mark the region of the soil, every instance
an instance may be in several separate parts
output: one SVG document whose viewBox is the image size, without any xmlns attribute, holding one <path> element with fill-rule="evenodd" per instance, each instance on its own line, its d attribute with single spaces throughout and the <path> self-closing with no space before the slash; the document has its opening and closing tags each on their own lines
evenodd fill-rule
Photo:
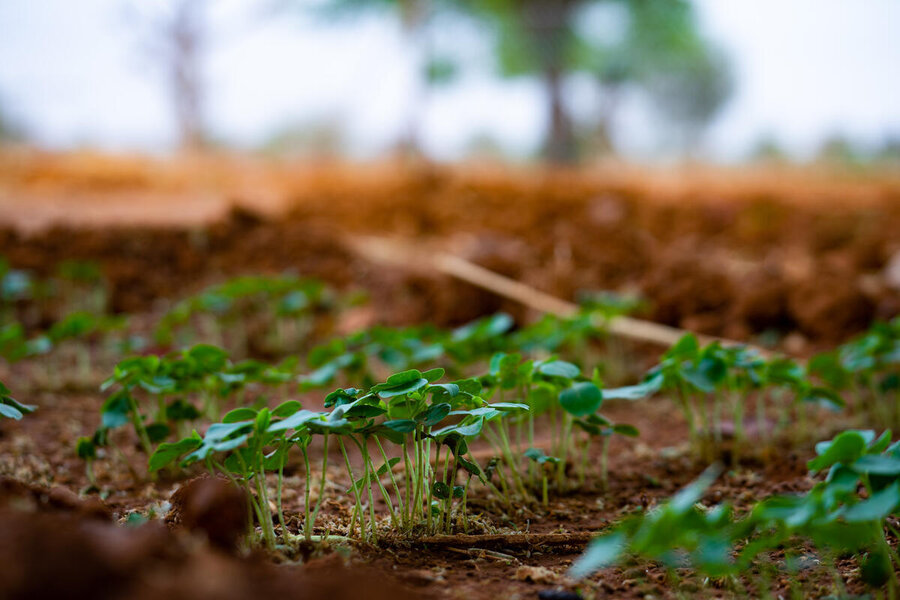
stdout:
<svg viewBox="0 0 900 600">
<path fill-rule="evenodd" d="M 391 235 L 454 252 L 493 270 L 570 300 L 589 290 L 639 291 L 649 302 L 644 317 L 702 332 L 773 344 L 800 354 L 831 347 L 900 308 L 900 295 L 884 283 L 883 270 L 900 246 L 900 182 L 886 176 L 859 180 L 806 173 L 721 175 L 698 173 L 677 182 L 667 175 L 546 172 L 383 165 L 375 167 L 263 165 L 223 158 L 173 164 L 98 156 L 2 155 L 0 167 L 0 253 L 15 267 L 49 275 L 63 258 L 95 259 L 109 283 L 112 309 L 148 323 L 175 300 L 235 274 L 293 272 L 321 278 L 340 291 L 365 290 L 370 302 L 327 331 L 375 323 L 398 325 L 430 322 L 447 327 L 504 309 L 522 323 L 536 315 L 491 294 L 441 275 L 386 269 L 349 250 L 342 240 L 354 235 Z M 102 456 L 95 466 L 99 491 L 92 488 L 73 449 L 76 437 L 93 433 L 104 396 L 91 385 L 47 386 L 33 361 L 0 366 L 3 381 L 40 410 L 18 422 L 0 420 L 0 598 L 185 598 L 393 598 L 567 598 L 577 587 L 563 576 L 590 536 L 622 516 L 660 503 L 704 470 L 686 451 L 687 429 L 673 403 L 664 398 L 639 403 L 611 402 L 603 407 L 610 420 L 637 425 L 642 435 L 635 441 L 616 439 L 611 446 L 609 489 L 601 491 L 596 471 L 577 493 L 551 498 L 550 505 L 505 506 L 480 487 L 471 493 L 472 537 L 428 542 L 394 539 L 385 528 L 379 546 L 303 548 L 294 556 L 242 551 L 244 497 L 224 482 L 196 476 L 147 478 L 135 439 L 117 432 L 122 457 Z M 805 491 L 814 484 L 805 467 L 815 441 L 849 425 L 844 418 L 821 415 L 811 438 L 756 445 L 711 488 L 703 502 L 732 501 L 739 511 L 768 494 Z M 741 590 L 708 586 L 685 573 L 677 586 L 657 566 L 631 565 L 602 571 L 577 588 L 585 598 L 675 597 L 677 592 L 704 597 L 732 596 Z M 349 518 L 348 480 L 337 453 L 329 456 L 329 482 L 323 507 L 318 534 L 346 531 Z M 286 470 L 285 507 L 290 531 L 298 531 L 303 504 L 303 466 L 295 457 Z M 628 371 L 638 374 L 658 357 L 658 347 L 617 346 Z M 809 596 L 829 595 L 831 584 L 814 569 L 799 575 Z M 54 316 L 22 309 L 29 328 L 43 328 Z M 850 563 L 840 565 L 849 592 L 863 591 Z M 527 533 L 540 537 L 504 543 L 502 536 Z M 313 394 L 301 398 L 308 409 L 322 401 Z M 788 580 L 774 581 L 774 590 L 788 594 Z"/>
</svg>

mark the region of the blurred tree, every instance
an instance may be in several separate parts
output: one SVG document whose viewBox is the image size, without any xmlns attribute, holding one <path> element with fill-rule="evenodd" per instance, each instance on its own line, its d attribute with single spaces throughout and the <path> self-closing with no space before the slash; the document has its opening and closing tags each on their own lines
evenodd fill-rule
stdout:
<svg viewBox="0 0 900 600">
<path fill-rule="evenodd" d="M 731 88 L 725 59 L 699 34 L 692 6 L 685 0 L 457 0 L 455 4 L 473 16 L 490 24 L 494 35 L 497 63 L 502 76 L 538 76 L 546 91 L 548 114 L 544 154 L 547 159 L 556 162 L 570 162 L 576 157 L 576 143 L 572 121 L 564 99 L 563 89 L 566 76 L 576 72 L 593 74 L 601 91 L 598 134 L 605 139 L 601 146 L 611 147 L 611 129 L 624 89 L 638 88 L 646 94 L 655 110 L 668 121 L 677 123 L 683 143 L 691 142 L 728 96 Z M 589 12 L 600 8 L 614 12 L 613 27 L 592 27 Z"/>
<path fill-rule="evenodd" d="M 4 109 L 4 104 L 0 102 L 0 145 L 22 142 L 26 140 L 27 137 L 25 129 L 17 118 Z"/>
<path fill-rule="evenodd" d="M 164 69 L 177 125 L 180 145 L 183 150 L 194 151 L 203 149 L 208 143 L 204 105 L 204 83 L 202 59 L 207 38 L 207 0 L 171 0 L 151 5 L 143 4 L 132 4 L 128 17 L 144 33 L 144 43 L 147 53 L 160 63 Z"/>
<path fill-rule="evenodd" d="M 457 66 L 449 57 L 436 55 L 431 43 L 429 30 L 441 9 L 454 4 L 453 0 L 305 0 L 313 12 L 328 19 L 338 19 L 355 16 L 366 12 L 387 13 L 397 18 L 407 47 L 413 75 L 413 91 L 411 95 L 406 124 L 397 145 L 400 152 L 406 154 L 419 155 L 421 151 L 419 130 L 431 88 L 451 82 L 457 76 Z"/>
<path fill-rule="evenodd" d="M 790 158 L 775 136 L 771 134 L 764 134 L 756 143 L 749 153 L 748 158 L 751 162 L 774 164 L 785 163 L 789 162 Z"/>
</svg>

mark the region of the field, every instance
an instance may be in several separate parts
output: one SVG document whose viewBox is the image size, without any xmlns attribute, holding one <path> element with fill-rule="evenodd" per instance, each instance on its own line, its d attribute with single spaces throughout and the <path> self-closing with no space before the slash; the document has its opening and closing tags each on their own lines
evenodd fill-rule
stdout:
<svg viewBox="0 0 900 600">
<path fill-rule="evenodd" d="M 0 153 L 0 476 L 0 597 L 183 598 L 398 598 L 897 597 L 900 453 L 888 430 L 900 427 L 900 181 L 895 173 L 836 173 L 790 168 L 649 170 L 616 164 L 580 171 L 410 164 L 271 163 L 236 157 L 199 157 L 175 161 L 83 154 L 61 155 Z M 575 314 L 550 315 L 455 276 L 429 257 L 449 254 L 580 307 Z M 683 330 L 675 343 L 663 345 L 609 332 L 622 315 Z M 388 264 L 370 251 L 373 237 L 407 252 Z"/>
</svg>

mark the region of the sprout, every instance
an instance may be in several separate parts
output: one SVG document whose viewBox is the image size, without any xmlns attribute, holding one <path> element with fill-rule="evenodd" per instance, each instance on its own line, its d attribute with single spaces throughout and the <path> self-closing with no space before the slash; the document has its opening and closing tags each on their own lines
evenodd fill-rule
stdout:
<svg viewBox="0 0 900 600">
<path fill-rule="evenodd" d="M 7 386 L 0 382 L 0 417 L 17 420 L 21 420 L 25 414 L 29 414 L 36 410 L 35 406 L 23 404 L 19 402 L 10 396 L 11 392 Z"/>
</svg>

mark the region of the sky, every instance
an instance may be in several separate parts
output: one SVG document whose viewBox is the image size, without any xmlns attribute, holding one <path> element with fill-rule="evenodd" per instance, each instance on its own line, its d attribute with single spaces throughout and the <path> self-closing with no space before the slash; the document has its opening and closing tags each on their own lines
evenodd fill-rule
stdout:
<svg viewBox="0 0 900 600">
<path fill-rule="evenodd" d="M 763 138 L 773 138 L 799 159 L 812 155 L 823 140 L 837 133 L 871 146 L 900 133 L 900 0 L 694 0 L 703 32 L 728 53 L 737 88 L 706 134 L 703 154 L 712 160 L 733 161 L 745 156 Z M 218 138 L 252 148 L 287 126 L 307 126 L 317 123 L 337 124 L 344 131 L 353 156 L 374 157 L 391 145 L 404 125 L 413 92 L 413 64 L 396 24 L 387 19 L 365 18 L 332 27 L 298 14 L 273 17 L 259 10 L 260 0 L 214 0 L 206 71 L 209 123 Z M 0 0 L 0 106 L 20 120 L 39 143 L 60 149 L 87 145 L 113 150 L 167 151 L 177 139 L 162 73 L 146 42 L 145 19 L 163 0 Z M 465 74 L 454 85 L 430 95 L 421 119 L 424 148 L 437 159 L 455 160 L 463 156 L 475 137 L 489 137 L 510 153 L 524 155 L 537 148 L 544 129 L 544 103 L 540 86 L 528 79 L 499 81 L 493 74 L 486 45 L 473 29 L 451 27 L 438 34 L 451 44 L 468 50 Z M 638 159 L 660 159 L 655 125 L 638 111 L 624 113 L 615 138 L 626 155 Z M 593 87 L 575 77 L 566 91 L 575 114 L 591 111 Z"/>
</svg>

